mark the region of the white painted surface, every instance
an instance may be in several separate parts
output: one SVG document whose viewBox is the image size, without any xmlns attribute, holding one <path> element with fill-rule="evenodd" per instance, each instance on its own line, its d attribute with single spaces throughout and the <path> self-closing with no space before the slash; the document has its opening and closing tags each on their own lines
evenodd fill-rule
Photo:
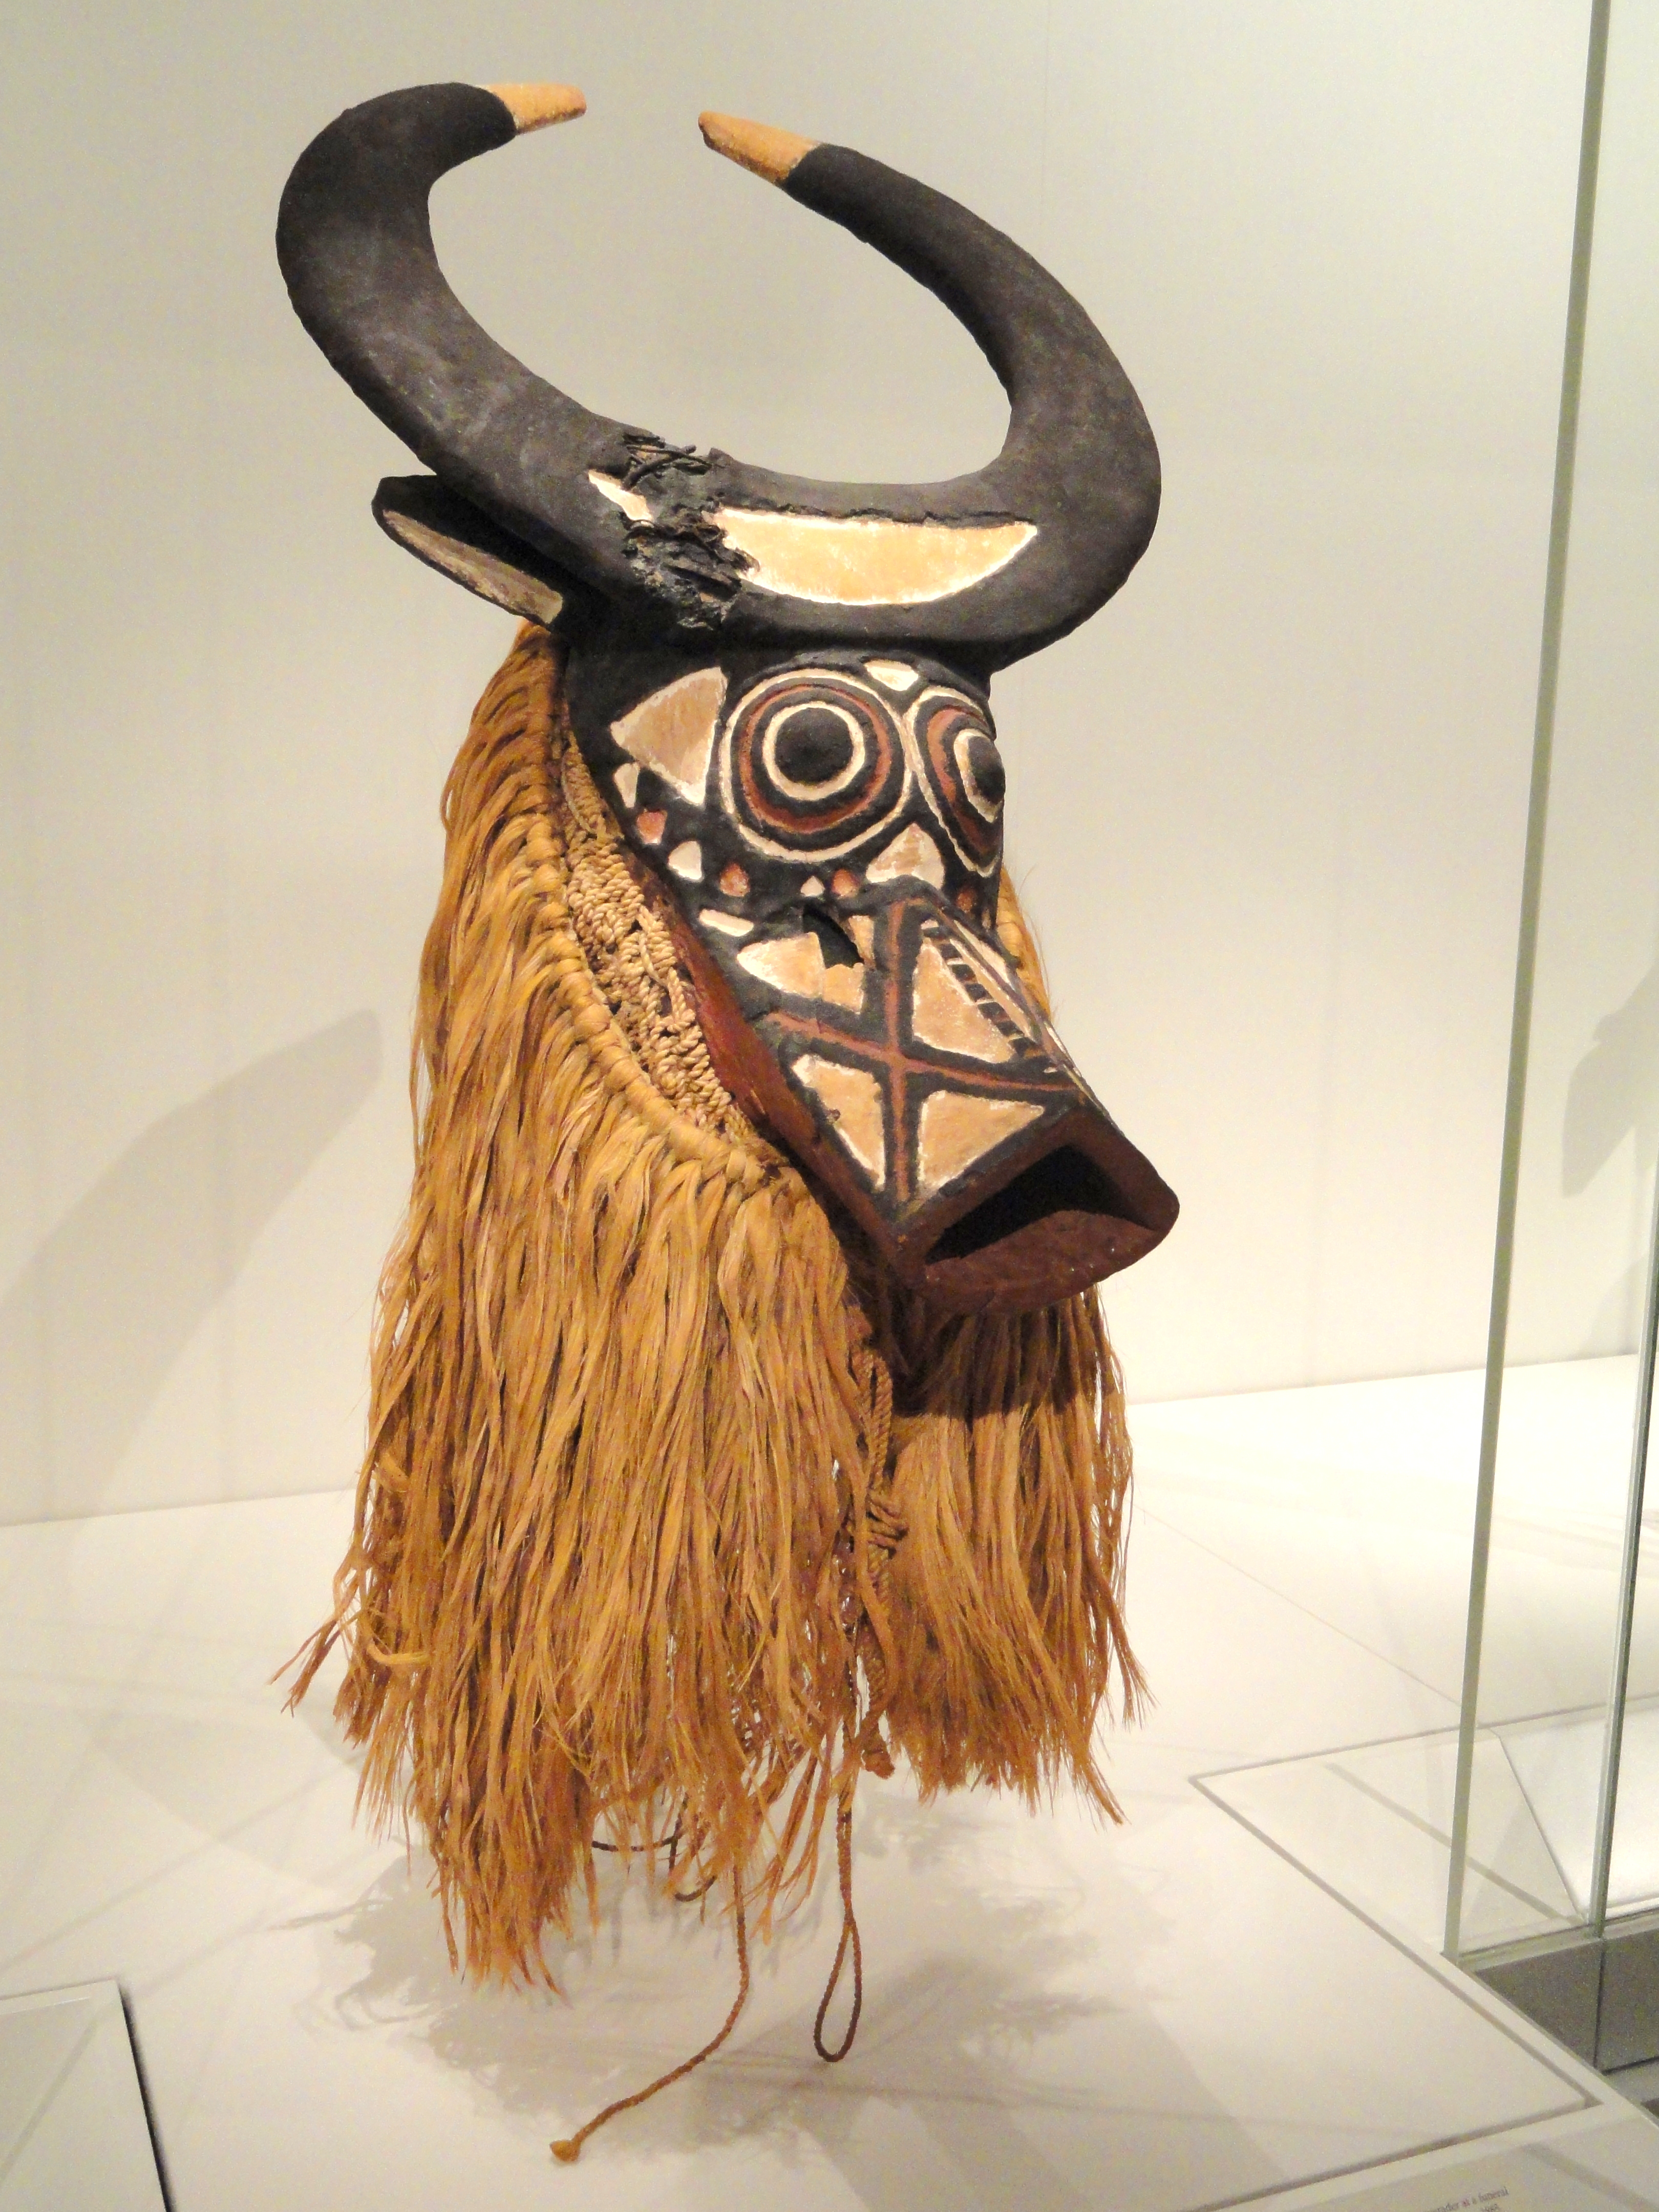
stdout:
<svg viewBox="0 0 1659 2212">
<path fill-rule="evenodd" d="M 21 10 L 4 68 L 6 494 L 19 554 L 0 635 L 0 854 L 12 922 L 0 944 L 0 1519 L 289 1492 L 347 1480 L 359 1449 L 368 1308 L 408 1172 L 404 1063 L 416 957 L 436 885 L 438 788 L 509 623 L 388 545 L 367 513 L 374 480 L 408 461 L 326 368 L 289 311 L 270 244 L 280 184 L 304 141 L 343 105 L 404 82 L 555 73 L 587 90 L 586 120 L 507 149 L 441 187 L 435 227 L 460 292 L 503 342 L 614 416 L 811 473 L 930 477 L 976 464 L 1001 437 L 1002 398 L 966 337 L 908 279 L 699 145 L 693 117 L 708 101 L 863 147 L 955 192 L 1036 250 L 1096 314 L 1143 392 L 1165 454 L 1166 507 L 1153 550 L 1120 600 L 1084 631 L 999 682 L 1013 857 L 1055 974 L 1064 1034 L 1119 1117 L 1184 1198 L 1181 1228 L 1110 1299 L 1134 1390 L 1152 1397 L 1473 1363 L 1484 1327 L 1513 935 L 1586 27 L 1586 0 L 1131 0 L 809 8 L 803 0 L 532 6 L 325 8 L 289 0 L 212 12 L 173 1 L 147 12 Z M 1637 377 L 1608 405 L 1640 410 L 1651 383 Z"/>
<path fill-rule="evenodd" d="M 1142 1484 L 1130 1559 L 1130 1618 L 1158 1701 L 1146 1727 L 1109 1747 L 1127 1824 L 1103 1830 L 1066 1799 L 1038 1816 L 978 1794 L 920 1808 L 902 1781 L 860 1788 L 856 1883 L 866 1969 L 864 2023 L 853 2056 L 832 2070 L 811 2057 L 810 2025 L 836 1932 L 827 1899 L 759 1956 L 752 2004 L 727 2050 L 690 2081 L 600 2133 L 569 2172 L 553 2169 L 549 2140 L 696 2046 L 729 2002 L 730 1942 L 690 1914 L 623 1905 L 617 1923 L 559 1960 L 565 1999 L 470 1991 L 450 1975 L 422 1860 L 352 1830 L 353 1771 L 321 1710 L 285 1719 L 267 1677 L 320 1612 L 349 1513 L 339 1495 L 164 1510 L 0 1532 L 0 1754 L 11 1792 L 0 1844 L 0 1991 L 118 1972 L 131 1991 L 178 2207 L 280 2212 L 320 2199 L 427 2208 L 760 2204 L 923 2212 L 933 2206 L 1181 2212 L 1243 2202 L 1337 2203 L 1399 2182 L 1410 2212 L 1432 2212 L 1431 2175 L 1506 2156 L 1616 2167 L 1639 2202 L 1659 2201 L 1659 2130 L 1425 1945 L 1349 1910 L 1191 1784 L 1195 1775 L 1449 1726 L 1454 1698 L 1439 1676 L 1461 1611 L 1455 1589 L 1420 1582 L 1376 1482 L 1354 1478 L 1322 1524 L 1305 1510 L 1313 1436 L 1333 1471 L 1387 1465 L 1382 1434 L 1405 1439 L 1399 1472 L 1429 1479 L 1439 1383 L 1381 1385 L 1280 1401 L 1285 1453 L 1274 1462 L 1253 1401 L 1142 1409 Z M 1517 2212 L 1606 2200 L 1515 2194 Z M 1257 1554 L 1234 1544 L 1232 1514 L 1260 1532 Z"/>
</svg>

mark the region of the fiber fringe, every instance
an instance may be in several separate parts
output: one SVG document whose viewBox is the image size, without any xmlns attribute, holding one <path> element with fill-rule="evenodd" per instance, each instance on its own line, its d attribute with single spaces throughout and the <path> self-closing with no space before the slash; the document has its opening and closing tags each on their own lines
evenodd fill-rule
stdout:
<svg viewBox="0 0 1659 2212">
<path fill-rule="evenodd" d="M 1141 1687 L 1119 1609 L 1129 1457 L 1119 1375 L 1092 1296 L 1023 1316 L 938 1317 L 838 1240 L 795 1169 L 754 1131 L 715 1079 L 665 931 L 644 907 L 564 719 L 560 649 L 528 625 L 484 695 L 446 787 L 443 890 L 424 951 L 412 1067 L 416 1164 L 409 1212 L 383 1274 L 372 1351 L 369 1438 L 332 1616 L 300 1655 L 296 1702 L 337 1639 L 347 1658 L 336 1710 L 348 1739 L 368 1748 L 360 1796 L 378 1822 L 411 1819 L 430 1843 L 452 1960 L 473 1973 L 550 1982 L 545 1932 L 568 1934 L 579 1892 L 596 1911 L 595 1836 L 669 1887 L 743 1894 L 761 1927 L 813 1882 L 825 1817 L 849 1805 L 858 1771 L 908 1759 L 924 1795 L 982 1781 L 1036 1799 L 1065 1776 L 1116 1818 L 1091 1737 L 1115 1675 L 1127 1716 Z M 1035 977 L 1035 957 L 1005 879 L 1004 939 Z"/>
</svg>

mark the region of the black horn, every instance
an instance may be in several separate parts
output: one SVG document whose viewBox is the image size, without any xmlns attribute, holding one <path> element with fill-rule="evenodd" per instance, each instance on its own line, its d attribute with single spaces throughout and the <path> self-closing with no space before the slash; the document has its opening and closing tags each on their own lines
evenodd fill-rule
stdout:
<svg viewBox="0 0 1659 2212">
<path fill-rule="evenodd" d="M 858 153 L 720 116 L 702 118 L 707 143 L 858 235 L 934 292 L 976 338 L 1010 396 L 1011 424 L 1001 453 L 977 472 L 933 484 L 823 484 L 681 449 L 590 411 L 538 377 L 489 338 L 455 298 L 437 264 L 427 210 L 430 188 L 448 169 L 532 128 L 581 112 L 581 95 L 556 87 L 481 88 L 455 83 L 393 93 L 349 112 L 320 135 L 297 163 L 282 202 L 277 251 L 297 312 L 334 367 L 448 489 L 559 569 L 664 630 L 760 641 L 930 643 L 994 670 L 1082 622 L 1121 585 L 1151 537 L 1159 501 L 1157 447 L 1135 392 L 1080 306 L 1023 249 L 947 197 Z"/>
</svg>

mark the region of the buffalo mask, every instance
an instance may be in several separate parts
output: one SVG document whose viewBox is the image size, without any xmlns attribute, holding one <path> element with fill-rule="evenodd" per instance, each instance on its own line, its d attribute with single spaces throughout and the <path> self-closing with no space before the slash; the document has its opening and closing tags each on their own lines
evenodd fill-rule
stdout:
<svg viewBox="0 0 1659 2212">
<path fill-rule="evenodd" d="M 1021 1312 L 1052 1304 L 1130 1264 L 1168 1232 L 1176 1200 L 1094 1096 L 997 939 L 1005 777 L 988 698 L 991 674 L 1080 623 L 1121 585 L 1151 537 L 1159 499 L 1158 451 L 1133 388 L 1085 312 L 1029 255 L 952 200 L 860 154 L 718 115 L 701 118 L 707 143 L 866 241 L 933 291 L 976 338 L 1009 394 L 1012 422 L 1000 454 L 976 473 L 929 485 L 821 484 L 680 447 L 587 410 L 511 357 L 465 313 L 438 268 L 427 208 L 432 185 L 457 164 L 584 108 L 566 88 L 447 84 L 395 92 L 343 114 L 299 160 L 282 201 L 277 249 L 296 311 L 335 368 L 434 473 L 384 481 L 374 503 L 381 526 L 416 556 L 492 601 L 552 629 L 568 651 L 568 707 L 574 738 L 621 830 L 639 885 L 672 928 L 715 1071 L 748 1113 L 796 1159 L 837 1224 L 849 1218 L 903 1282 L 945 1310 Z"/>
</svg>

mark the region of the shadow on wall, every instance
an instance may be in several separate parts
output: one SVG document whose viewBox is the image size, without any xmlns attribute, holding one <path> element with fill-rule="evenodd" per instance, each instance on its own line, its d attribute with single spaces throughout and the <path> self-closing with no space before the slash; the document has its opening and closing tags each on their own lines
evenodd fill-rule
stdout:
<svg viewBox="0 0 1659 2212">
<path fill-rule="evenodd" d="M 1561 1189 L 1568 1199 L 1581 1195 L 1607 1165 L 1626 1136 L 1634 1136 L 1636 1168 L 1645 1192 L 1647 1169 L 1659 1146 L 1659 958 L 1656 960 L 1627 999 L 1596 1024 L 1590 1048 L 1575 1067 L 1567 1085 L 1562 1131 Z M 1633 1349 L 1641 1321 L 1649 1271 L 1644 1199 L 1641 1222 L 1632 1222 L 1632 1241 L 1641 1241 L 1644 1249 L 1613 1281 L 1599 1304 L 1579 1356 L 1594 1357 Z"/>
<path fill-rule="evenodd" d="M 366 1009 L 263 1058 L 156 1122 L 129 1147 L 52 1232 L 0 1302 L 0 1522 L 64 1517 L 95 1511 L 172 1366 L 200 1323 L 238 1276 L 259 1232 L 374 1089 L 382 1063 L 378 1018 Z"/>
<path fill-rule="evenodd" d="M 1639 1157 L 1645 1158 L 1659 1136 L 1659 959 L 1656 961 L 1626 1001 L 1597 1024 L 1591 1048 L 1574 1070 L 1568 1085 L 1563 1127 L 1562 1188 L 1566 1196 L 1579 1195 L 1607 1163 L 1626 1133 L 1636 1133 Z"/>
</svg>

